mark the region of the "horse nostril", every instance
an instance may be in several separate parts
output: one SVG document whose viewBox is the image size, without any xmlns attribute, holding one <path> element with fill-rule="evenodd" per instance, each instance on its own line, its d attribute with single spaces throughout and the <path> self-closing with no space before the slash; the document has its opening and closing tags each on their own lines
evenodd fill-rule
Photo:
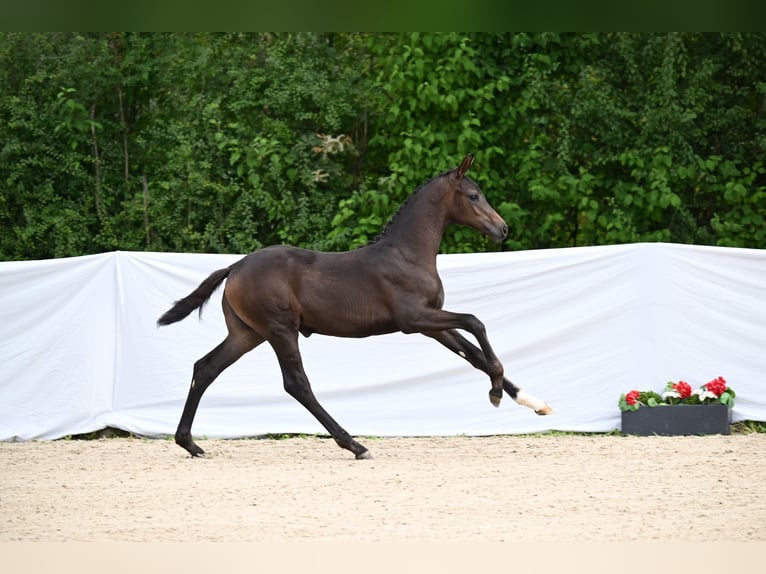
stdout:
<svg viewBox="0 0 766 574">
<path fill-rule="evenodd" d="M 508 235 L 508 232 L 509 230 L 507 225 L 503 225 L 502 228 L 502 234 L 504 237 Z"/>
</svg>

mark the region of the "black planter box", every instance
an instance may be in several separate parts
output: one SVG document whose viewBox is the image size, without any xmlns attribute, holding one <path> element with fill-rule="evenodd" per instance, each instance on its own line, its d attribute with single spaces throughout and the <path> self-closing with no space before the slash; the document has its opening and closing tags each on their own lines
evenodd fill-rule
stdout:
<svg viewBox="0 0 766 574">
<path fill-rule="evenodd" d="M 643 436 L 660 435 L 666 436 L 689 435 L 730 434 L 731 410 L 729 406 L 721 404 L 712 404 L 708 405 L 664 405 L 653 407 L 644 406 L 635 411 L 622 411 L 622 434 Z"/>
</svg>

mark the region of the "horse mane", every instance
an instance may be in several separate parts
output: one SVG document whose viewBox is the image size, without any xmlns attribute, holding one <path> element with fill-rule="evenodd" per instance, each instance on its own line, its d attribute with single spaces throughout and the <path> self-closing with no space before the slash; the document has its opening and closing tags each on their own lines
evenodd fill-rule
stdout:
<svg viewBox="0 0 766 574">
<path fill-rule="evenodd" d="M 382 239 L 383 239 L 386 233 L 397 217 L 410 204 L 412 199 L 425 187 L 426 187 L 434 181 L 448 174 L 453 170 L 448 170 L 430 179 L 418 187 L 415 191 L 411 193 L 399 207 L 397 210 L 378 234 L 365 245 L 372 245 L 377 243 Z"/>
<path fill-rule="evenodd" d="M 408 205 L 421 189 L 433 180 L 430 180 L 419 187 L 407 197 L 403 203 L 401 203 L 398 209 L 391 217 L 379 233 L 372 239 L 365 245 L 373 245 L 380 241 L 385 235 L 387 231 L 397 217 Z"/>
</svg>

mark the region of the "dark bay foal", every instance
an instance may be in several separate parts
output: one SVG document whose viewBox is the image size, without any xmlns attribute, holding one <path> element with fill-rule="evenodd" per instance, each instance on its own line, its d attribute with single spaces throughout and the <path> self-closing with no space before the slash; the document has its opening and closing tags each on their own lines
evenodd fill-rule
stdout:
<svg viewBox="0 0 766 574">
<path fill-rule="evenodd" d="M 265 340 L 272 346 L 280 365 L 285 390 L 313 414 L 340 446 L 352 452 L 358 459 L 371 458 L 368 450 L 349 435 L 317 401 L 303 367 L 298 343 L 299 333 L 307 337 L 314 333 L 342 337 L 364 337 L 395 332 L 420 333 L 433 338 L 488 375 L 491 383 L 489 398 L 498 407 L 504 390 L 516 401 L 542 415 L 552 412 L 548 405 L 517 387 L 504 376 L 503 366 L 490 345 L 483 323 L 472 314 L 443 311 L 444 291 L 435 263 L 444 231 L 452 223 L 470 226 L 501 242 L 509 231 L 503 219 L 494 211 L 475 182 L 465 175 L 474 159 L 468 154 L 458 167 L 432 179 L 412 194 L 376 241 L 352 251 L 336 253 L 318 252 L 287 246 L 271 246 L 249 254 L 232 265 L 212 273 L 192 293 L 176 302 L 158 321 L 158 326 L 178 322 L 205 304 L 219 285 L 227 279 L 221 303 L 228 333 L 224 341 L 194 364 L 191 385 L 174 440 L 194 457 L 205 453 L 192 439 L 191 427 L 203 393 L 222 371 Z M 468 331 L 478 343 L 478 348 L 457 331 Z"/>
</svg>

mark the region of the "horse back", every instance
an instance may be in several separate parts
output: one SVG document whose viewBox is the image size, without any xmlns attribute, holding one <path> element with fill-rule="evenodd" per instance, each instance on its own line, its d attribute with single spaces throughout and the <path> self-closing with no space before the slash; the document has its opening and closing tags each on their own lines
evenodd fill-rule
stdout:
<svg viewBox="0 0 766 574">
<path fill-rule="evenodd" d="M 411 300 L 413 305 L 441 306 L 443 299 L 442 286 L 434 267 L 431 273 L 420 267 L 412 269 L 394 253 L 388 253 L 384 250 L 363 248 L 347 252 L 321 252 L 286 246 L 271 246 L 247 255 L 232 271 L 227 281 L 225 296 L 237 315 L 268 340 L 268 331 L 277 326 L 296 328 L 306 336 L 315 333 L 344 337 L 363 337 L 399 331 L 396 315 Z"/>
</svg>

